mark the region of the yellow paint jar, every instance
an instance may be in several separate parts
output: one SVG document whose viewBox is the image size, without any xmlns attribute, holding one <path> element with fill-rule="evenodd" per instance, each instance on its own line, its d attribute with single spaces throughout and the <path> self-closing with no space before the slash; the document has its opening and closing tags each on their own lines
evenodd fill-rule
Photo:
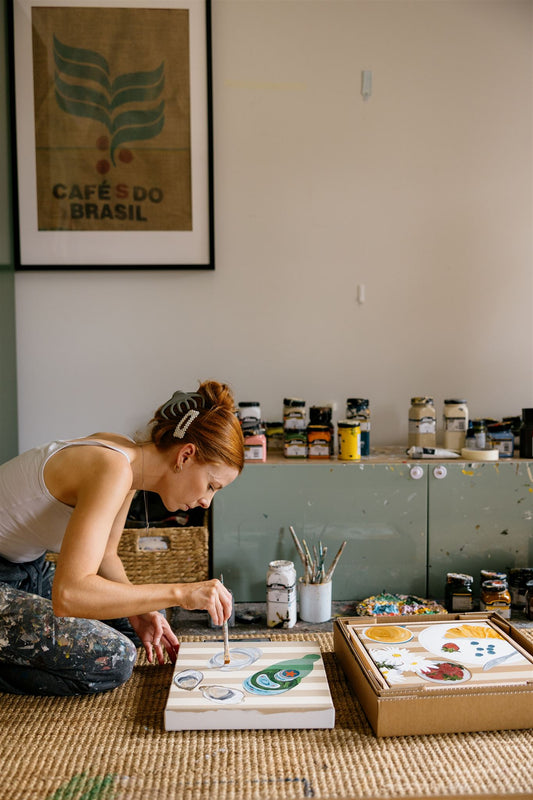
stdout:
<svg viewBox="0 0 533 800">
<path fill-rule="evenodd" d="M 348 461 L 355 460 L 360 460 L 361 456 L 361 428 L 358 420 L 348 419 L 337 422 L 338 434 L 338 456 L 339 460 L 344 460 Z"/>
</svg>

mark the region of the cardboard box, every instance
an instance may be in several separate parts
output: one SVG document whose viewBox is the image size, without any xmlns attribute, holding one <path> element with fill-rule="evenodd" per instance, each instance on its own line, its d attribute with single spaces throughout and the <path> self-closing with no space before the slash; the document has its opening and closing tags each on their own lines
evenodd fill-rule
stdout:
<svg viewBox="0 0 533 800">
<path fill-rule="evenodd" d="M 521 631 L 495 613 L 467 613 L 384 617 L 347 617 L 334 620 L 334 647 L 335 653 L 376 735 L 385 736 L 533 728 L 533 645 Z"/>
</svg>

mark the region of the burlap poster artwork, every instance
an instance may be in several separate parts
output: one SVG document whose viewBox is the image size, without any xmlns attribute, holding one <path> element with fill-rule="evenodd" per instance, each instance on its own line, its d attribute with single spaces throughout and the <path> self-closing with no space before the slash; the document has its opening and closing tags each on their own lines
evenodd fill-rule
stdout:
<svg viewBox="0 0 533 800">
<path fill-rule="evenodd" d="M 192 231 L 189 12 L 185 9 L 66 7 L 32 7 L 32 28 L 35 116 L 38 223 L 39 231 Z"/>
</svg>

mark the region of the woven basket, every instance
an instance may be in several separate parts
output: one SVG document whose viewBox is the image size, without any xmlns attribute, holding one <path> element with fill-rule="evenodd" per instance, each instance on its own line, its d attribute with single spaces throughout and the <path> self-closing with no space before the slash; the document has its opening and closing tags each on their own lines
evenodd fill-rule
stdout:
<svg viewBox="0 0 533 800">
<path fill-rule="evenodd" d="M 124 529 L 118 547 L 118 552 L 128 577 L 132 583 L 138 584 L 153 583 L 182 583 L 208 580 L 209 574 L 209 531 L 206 525 L 195 527 L 185 527 L 134 529 Z M 47 560 L 57 562 L 57 554 L 47 552 Z"/>
<path fill-rule="evenodd" d="M 209 531 L 206 525 L 198 527 L 133 529 L 124 529 L 119 543 L 118 552 L 130 581 L 135 584 L 152 583 L 182 583 L 208 580 Z"/>
</svg>

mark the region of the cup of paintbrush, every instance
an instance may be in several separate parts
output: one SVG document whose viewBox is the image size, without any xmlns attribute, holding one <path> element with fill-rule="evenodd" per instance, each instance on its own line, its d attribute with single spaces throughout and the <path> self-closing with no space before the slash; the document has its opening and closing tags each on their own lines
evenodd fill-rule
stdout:
<svg viewBox="0 0 533 800">
<path fill-rule="evenodd" d="M 328 548 L 320 541 L 310 549 L 304 538 L 301 543 L 293 527 L 288 526 L 304 568 L 304 575 L 299 582 L 299 615 L 301 620 L 314 623 L 325 622 L 331 620 L 332 588 L 332 577 L 346 544 L 346 540 L 342 543 L 333 560 L 330 567 L 326 569 L 326 559 Z"/>
</svg>

